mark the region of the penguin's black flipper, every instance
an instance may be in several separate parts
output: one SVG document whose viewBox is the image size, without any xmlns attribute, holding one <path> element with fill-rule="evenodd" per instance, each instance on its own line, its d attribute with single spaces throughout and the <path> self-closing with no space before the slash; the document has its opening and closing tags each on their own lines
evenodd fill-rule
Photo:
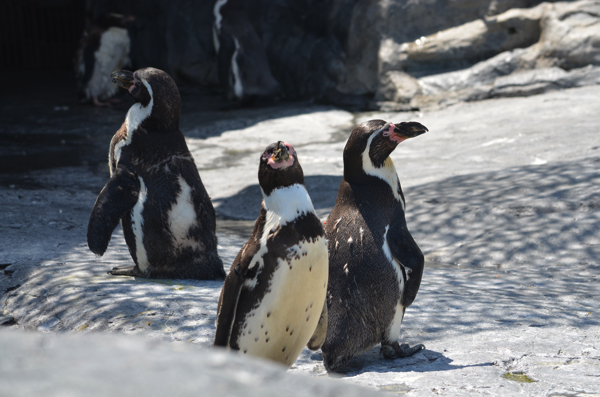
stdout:
<svg viewBox="0 0 600 397">
<path fill-rule="evenodd" d="M 403 211 L 397 211 L 391 222 L 387 235 L 387 240 L 392 256 L 403 266 L 407 273 L 408 279 L 405 284 L 401 302 L 404 307 L 408 307 L 414 300 L 420 287 L 424 266 L 424 256 L 413 239 L 407 228 L 405 217 Z"/>
<path fill-rule="evenodd" d="M 266 218 L 266 210 L 263 203 L 261 206 L 261 212 L 255 224 L 253 234 L 249 240 L 242 248 L 236 257 L 225 279 L 218 302 L 218 310 L 216 324 L 216 333 L 213 345 L 225 347 L 229 345 L 231 334 L 235 319 L 238 302 L 242 287 L 245 280 L 255 276 L 258 268 L 256 264 L 252 267 L 249 267 L 253 258 L 260 248 L 260 240 L 254 237 L 262 235 L 262 225 L 264 225 Z"/>
<path fill-rule="evenodd" d="M 137 201 L 140 188 L 140 183 L 138 178 L 123 165 L 119 165 L 111 177 L 98 196 L 92 211 L 88 225 L 87 236 L 88 245 L 91 251 L 97 255 L 102 256 L 106 250 L 110 241 L 113 232 L 122 217 L 133 208 Z"/>
<path fill-rule="evenodd" d="M 254 277 L 258 266 L 256 265 L 251 269 L 249 268 L 250 262 L 253 257 L 255 252 L 250 253 L 243 249 L 248 247 L 248 243 L 242 248 L 242 252 L 247 253 L 241 259 L 239 255 L 234 262 L 229 273 L 226 277 L 221 293 L 218 304 L 217 323 L 215 339 L 213 345 L 225 347 L 229 344 L 231 336 L 231 331 L 233 327 L 235 319 L 238 301 L 244 281 L 249 278 Z"/>
<path fill-rule="evenodd" d="M 226 347 L 229 343 L 231 331 L 233 325 L 239 297 L 244 280 L 239 268 L 239 264 L 232 266 L 231 272 L 225 279 L 218 305 L 217 324 L 215 339 L 213 345 L 218 346 Z"/>
</svg>

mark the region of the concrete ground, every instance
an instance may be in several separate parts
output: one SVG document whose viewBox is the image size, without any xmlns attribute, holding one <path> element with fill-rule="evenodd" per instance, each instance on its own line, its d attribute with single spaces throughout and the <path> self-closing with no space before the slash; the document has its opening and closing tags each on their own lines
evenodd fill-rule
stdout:
<svg viewBox="0 0 600 397">
<path fill-rule="evenodd" d="M 183 92 L 182 129 L 219 215 L 218 232 L 220 251 L 227 269 L 249 235 L 261 199 L 256 176 L 259 155 L 269 143 L 284 139 L 296 148 L 306 176 L 306 184 L 319 215 L 325 217 L 333 207 L 342 171 L 342 150 L 353 125 L 375 117 L 397 122 L 417 119 L 429 128 L 429 133 L 401 144 L 392 155 L 406 196 L 408 226 L 427 259 L 420 292 L 404 318 L 402 340 L 410 344 L 425 343 L 426 349 L 411 358 L 385 361 L 374 348 L 352 362 L 349 374 L 334 377 L 338 384 L 354 384 L 394 394 L 586 396 L 600 394 L 600 111 L 600 85 L 524 97 L 458 104 L 445 109 L 410 113 L 378 113 L 358 114 L 311 104 L 282 104 L 266 108 L 224 110 L 207 106 L 194 108 L 194 94 Z M 207 354 L 215 331 L 216 304 L 222 283 L 179 280 L 150 280 L 106 275 L 110 267 L 132 263 L 121 232 L 118 228 L 104 257 L 96 258 L 87 248 L 85 233 L 90 210 L 109 173 L 104 162 L 110 136 L 119 127 L 128 106 L 99 110 L 69 105 L 68 110 L 45 109 L 43 100 L 39 104 L 45 122 L 20 122 L 18 108 L 3 110 L 3 135 L 8 124 L 19 130 L 52 136 L 65 124 L 70 137 L 55 150 L 73 149 L 76 159 L 63 166 L 0 174 L 0 289 L 3 293 L 0 321 L 27 341 L 21 330 L 67 334 L 118 333 L 171 341 L 179 341 L 193 345 L 185 354 Z M 305 350 L 288 373 L 314 377 L 327 377 L 320 354 Z M 96 337 L 90 337 L 90 354 L 97 354 Z M 103 349 L 112 354 L 120 348 L 116 342 Z M 7 366 L 4 354 L 0 366 Z"/>
</svg>

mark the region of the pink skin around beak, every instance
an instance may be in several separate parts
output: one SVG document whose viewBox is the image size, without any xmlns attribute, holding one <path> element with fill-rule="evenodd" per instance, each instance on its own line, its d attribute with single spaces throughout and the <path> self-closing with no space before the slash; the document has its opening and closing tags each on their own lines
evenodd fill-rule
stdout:
<svg viewBox="0 0 600 397">
<path fill-rule="evenodd" d="M 267 153 L 263 154 L 263 158 L 267 158 L 268 156 L 268 164 L 271 168 L 276 169 L 285 168 L 290 166 L 293 165 L 294 161 L 294 157 L 296 153 L 292 146 L 288 143 L 287 142 L 283 142 L 286 146 L 288 149 L 289 155 L 289 159 L 284 161 L 276 162 L 273 157 L 273 155 L 269 156 Z"/>
<path fill-rule="evenodd" d="M 133 90 L 136 86 L 137 85 L 135 85 L 137 81 L 136 74 L 134 71 L 133 75 L 134 81 L 133 79 L 133 83 L 129 88 L 128 90 L 131 94 Z"/>
<path fill-rule="evenodd" d="M 387 137 L 391 140 L 399 143 L 407 139 L 407 138 L 398 135 L 394 133 L 394 129 L 396 128 L 394 124 L 390 124 L 390 125 L 389 129 L 383 132 L 383 135 Z"/>
</svg>

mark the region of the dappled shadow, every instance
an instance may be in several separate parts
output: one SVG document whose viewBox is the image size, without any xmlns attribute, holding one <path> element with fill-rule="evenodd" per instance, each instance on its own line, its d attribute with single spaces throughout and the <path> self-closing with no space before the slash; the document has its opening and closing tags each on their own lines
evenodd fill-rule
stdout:
<svg viewBox="0 0 600 397">
<path fill-rule="evenodd" d="M 169 280 L 109 276 L 106 271 L 114 266 L 132 263 L 120 229 L 114 235 L 107 253 L 101 258 L 95 258 L 83 244 L 70 249 L 68 253 L 50 259 L 31 269 L 22 286 L 6 294 L 4 311 L 14 317 L 23 328 L 44 331 L 88 332 L 93 331 L 106 331 L 130 334 L 143 333 L 153 337 L 189 341 L 207 345 L 212 341 L 218 298 L 223 281 Z M 230 236 L 220 235 L 221 244 L 238 246 L 242 241 L 230 241 Z M 233 250 L 226 250 L 220 253 L 226 263 L 230 263 L 235 254 Z"/>
<path fill-rule="evenodd" d="M 98 190 L 102 187 L 103 178 L 81 167 L 29 172 L 26 179 L 16 178 L 12 188 L 0 188 L 0 215 L 3 220 L 0 229 L 2 243 L 0 247 L 0 291 L 4 316 L 14 317 L 19 327 L 44 331 L 87 332 L 101 330 L 126 333 L 149 333 L 153 336 L 209 344 L 216 314 L 216 306 L 222 282 L 207 282 L 184 280 L 148 280 L 140 278 L 114 277 L 105 273 L 115 266 L 133 265 L 120 228 L 115 231 L 106 254 L 99 259 L 89 251 L 86 241 L 87 222 Z M 220 254 L 227 269 L 243 242 L 240 237 L 226 230 L 218 233 Z"/>
<path fill-rule="evenodd" d="M 589 158 L 577 161 L 534 166 L 517 167 L 497 172 L 465 175 L 406 189 L 408 227 L 426 255 L 427 263 L 420 292 L 413 306 L 408 309 L 403 328 L 412 341 L 424 341 L 440 334 L 467 334 L 511 328 L 530 329 L 534 334 L 544 327 L 575 327 L 583 329 L 600 325 L 599 311 L 600 249 L 600 158 Z M 518 335 L 507 344 L 518 343 Z"/>
<path fill-rule="evenodd" d="M 600 193 L 600 158 L 589 158 L 576 161 L 516 167 L 500 171 L 458 176 L 432 183 L 404 188 L 407 201 L 407 221 L 409 229 L 426 256 L 426 267 L 420 292 L 414 304 L 408 309 L 403 328 L 404 338 L 411 343 L 422 343 L 442 336 L 468 334 L 517 327 L 534 331 L 547 327 L 576 327 L 587 328 L 600 325 L 600 302 L 598 298 L 600 275 Z M 321 216 L 326 216 L 333 205 L 341 176 L 318 175 L 306 177 L 306 186 Z M 250 214 L 247 219 L 256 219 L 261 197 L 257 184 L 221 201 L 218 212 L 233 217 Z"/>
<path fill-rule="evenodd" d="M 430 260 L 464 266 L 485 266 L 504 267 L 516 265 L 563 266 L 589 261 L 595 262 L 598 257 L 600 240 L 600 192 L 597 188 L 600 184 L 600 158 L 590 158 L 576 161 L 535 166 L 516 167 L 497 172 L 464 175 L 406 189 L 408 226 L 415 238 L 430 256 Z"/>
<path fill-rule="evenodd" d="M 589 328 L 599 326 L 600 244 L 600 198 L 597 188 L 600 184 L 600 158 L 591 158 L 573 162 L 511 168 L 503 171 L 454 177 L 434 183 L 406 188 L 408 227 L 426 255 L 427 261 L 423 282 L 415 303 L 407 310 L 402 333 L 403 340 L 411 344 L 507 329 L 520 329 L 509 345 L 532 337 L 548 328 L 564 327 Z M 120 231 L 116 233 L 105 257 L 97 259 L 89 252 L 85 243 L 85 226 L 95 194 L 62 190 L 31 191 L 29 196 L 18 198 L 25 190 L 6 190 L 3 231 L 13 235 L 12 245 L 32 254 L 24 285 L 6 294 L 5 314 L 14 314 L 24 327 L 43 330 L 81 332 L 100 330 L 128 333 L 145 333 L 153 336 L 194 341 L 208 346 L 213 333 L 220 282 L 164 281 L 112 277 L 105 274 L 113 266 L 129 264 L 131 260 Z M 341 176 L 318 175 L 306 177 L 306 184 L 318 211 L 328 212 L 333 205 Z M 260 200 L 259 188 L 255 185 L 221 202 L 221 210 L 244 213 L 258 211 Z M 231 224 L 220 236 L 220 251 L 227 269 L 245 240 Z M 383 365 L 377 351 L 377 359 L 368 355 L 361 359 Z M 66 220 L 53 210 L 62 208 L 70 217 Z M 32 241 L 30 248 L 23 246 L 23 241 Z"/>
</svg>

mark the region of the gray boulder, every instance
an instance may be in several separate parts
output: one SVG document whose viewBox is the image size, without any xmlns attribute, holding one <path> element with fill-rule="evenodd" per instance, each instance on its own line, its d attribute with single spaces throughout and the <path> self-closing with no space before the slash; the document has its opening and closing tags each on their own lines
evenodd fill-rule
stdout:
<svg viewBox="0 0 600 397">
<path fill-rule="evenodd" d="M 422 93 L 422 89 L 417 79 L 406 73 L 393 70 L 395 71 L 389 71 L 382 76 L 378 90 L 375 96 L 375 100 L 380 101 L 388 101 L 400 103 L 409 103 L 413 97 Z"/>
<path fill-rule="evenodd" d="M 539 43 L 533 50 L 537 50 L 539 55 L 540 63 L 546 64 L 553 64 L 567 70 L 582 67 L 589 64 L 600 65 L 600 0 L 582 0 L 574 2 L 561 2 L 548 7 L 541 21 L 542 33 Z"/>
<path fill-rule="evenodd" d="M 350 396 L 377 396 L 382 394 L 375 391 L 333 380 L 288 374 L 284 366 L 231 353 L 218 349 L 202 349 L 180 342 L 168 343 L 137 337 L 118 335 L 57 336 L 2 330 L 0 340 L 2 359 L 0 363 L 0 395 L 20 396 L 146 396 L 303 396 L 310 397 L 339 395 Z"/>
<path fill-rule="evenodd" d="M 391 39 L 383 41 L 380 50 L 380 82 L 378 90 L 379 96 L 406 104 L 406 98 L 396 98 L 386 93 L 401 92 L 409 80 L 389 79 L 390 74 L 403 71 L 417 77 L 421 89 L 410 101 L 411 107 L 421 107 L 446 105 L 460 101 L 480 100 L 493 97 L 534 95 L 551 90 L 594 84 L 598 84 L 597 69 L 600 64 L 600 0 L 583 0 L 571 3 L 544 3 L 532 9 L 512 9 L 497 16 L 472 22 L 408 43 L 399 44 Z M 493 53 L 498 54 L 463 69 L 444 72 L 443 69 L 455 68 L 459 65 Z M 537 37 L 535 43 L 525 48 L 518 48 L 528 43 L 527 37 Z"/>
<path fill-rule="evenodd" d="M 540 21 L 547 4 L 542 4 L 532 9 L 514 9 L 497 16 L 483 19 L 478 19 L 459 26 L 448 29 L 426 37 L 422 37 L 412 42 L 398 44 L 394 41 L 390 40 L 385 41 L 380 50 L 380 71 L 385 72 L 389 70 L 402 70 L 417 76 L 430 74 L 441 71 L 467 67 L 505 51 L 527 47 L 537 42 L 540 35 Z"/>
</svg>

